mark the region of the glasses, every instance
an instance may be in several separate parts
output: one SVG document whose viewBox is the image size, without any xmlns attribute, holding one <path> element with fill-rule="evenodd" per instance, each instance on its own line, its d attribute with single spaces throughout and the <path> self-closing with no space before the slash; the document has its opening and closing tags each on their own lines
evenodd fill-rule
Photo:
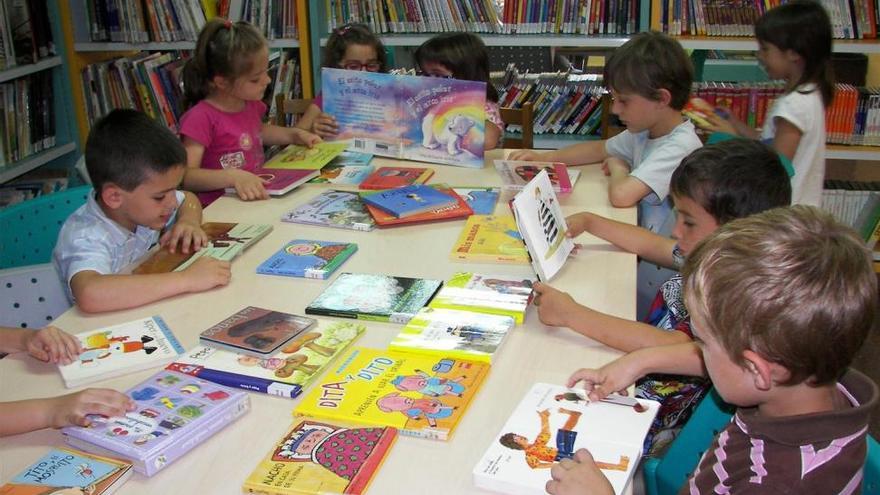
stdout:
<svg viewBox="0 0 880 495">
<path fill-rule="evenodd" d="M 363 63 L 356 61 L 349 61 L 349 62 L 340 63 L 340 67 L 347 70 L 361 71 L 378 72 L 381 68 L 381 63 L 376 61 L 372 62 Z"/>
</svg>

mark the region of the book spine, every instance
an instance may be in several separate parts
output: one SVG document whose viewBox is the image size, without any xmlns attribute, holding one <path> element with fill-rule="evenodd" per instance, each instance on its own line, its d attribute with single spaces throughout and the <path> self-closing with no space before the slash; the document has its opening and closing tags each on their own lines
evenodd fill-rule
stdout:
<svg viewBox="0 0 880 495">
<path fill-rule="evenodd" d="M 290 398 L 295 398 L 301 394 L 302 388 L 298 385 L 279 382 L 267 379 L 207 368 L 200 366 L 183 363 L 175 362 L 168 365 L 166 369 L 178 372 L 233 388 L 237 388 Z"/>
</svg>

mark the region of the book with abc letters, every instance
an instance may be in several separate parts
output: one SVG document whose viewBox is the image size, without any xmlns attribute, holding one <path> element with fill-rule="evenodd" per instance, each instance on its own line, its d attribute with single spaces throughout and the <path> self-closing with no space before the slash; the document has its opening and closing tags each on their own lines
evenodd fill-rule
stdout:
<svg viewBox="0 0 880 495">
<path fill-rule="evenodd" d="M 265 357 L 274 353 L 291 340 L 307 330 L 316 323 L 315 319 L 256 307 L 248 306 L 209 328 L 200 334 L 200 340 L 202 344 L 258 357 Z"/>
<path fill-rule="evenodd" d="M 306 278 L 325 279 L 357 250 L 357 244 L 297 239 L 287 243 L 284 247 L 258 266 L 257 273 L 264 274 L 303 277 Z"/>
</svg>

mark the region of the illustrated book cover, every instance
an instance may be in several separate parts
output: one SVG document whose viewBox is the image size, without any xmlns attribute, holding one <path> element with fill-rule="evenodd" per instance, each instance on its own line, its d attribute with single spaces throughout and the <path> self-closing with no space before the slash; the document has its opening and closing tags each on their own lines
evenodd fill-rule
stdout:
<svg viewBox="0 0 880 495">
<path fill-rule="evenodd" d="M 364 231 L 374 230 L 375 223 L 372 217 L 362 202 L 358 193 L 354 192 L 335 190 L 331 190 L 323 192 L 308 202 L 289 211 L 282 216 L 282 221 L 288 222 Z"/>
<path fill-rule="evenodd" d="M 252 172 L 263 180 L 266 191 L 271 195 L 275 196 L 282 195 L 307 182 L 317 177 L 319 173 L 319 170 L 305 169 L 272 169 L 261 167 Z M 236 189 L 232 186 L 225 189 L 227 193 L 235 193 Z"/>
<path fill-rule="evenodd" d="M 316 319 L 255 307 L 249 306 L 240 310 L 204 331 L 200 335 L 200 342 L 205 345 L 257 357 L 265 357 L 274 353 L 291 340 L 304 332 L 316 323 Z"/>
<path fill-rule="evenodd" d="M 455 260 L 483 262 L 526 264 L 529 262 L 528 253 L 517 228 L 516 221 L 512 215 L 471 215 L 454 245 L 450 257 Z"/>
<path fill-rule="evenodd" d="M 566 164 L 558 162 L 520 161 L 510 160 L 494 160 L 494 165 L 502 180 L 504 189 L 519 191 L 542 170 L 546 170 L 554 191 L 561 193 L 567 193 L 571 191 L 572 187 Z"/>
<path fill-rule="evenodd" d="M 473 187 L 453 187 L 454 191 L 462 197 L 472 209 L 474 215 L 490 215 L 494 213 L 496 204 L 500 193 L 500 188 L 494 187 L 481 188 Z"/>
<path fill-rule="evenodd" d="M 365 348 L 355 348 L 340 358 L 340 364 L 332 369 L 303 398 L 293 414 L 331 420 L 348 421 L 363 425 L 396 427 L 402 435 L 442 440 L 449 439 L 483 382 L 490 368 L 487 364 L 448 358 L 440 358 L 396 353 L 391 351 Z"/>
<path fill-rule="evenodd" d="M 395 167 L 388 166 L 378 168 L 370 175 L 360 183 L 359 188 L 365 190 L 378 190 L 398 188 L 413 184 L 424 184 L 433 174 L 433 169 L 427 168 L 405 167 Z"/>
<path fill-rule="evenodd" d="M 617 494 L 621 494 L 632 477 L 640 458 L 644 439 L 659 407 L 658 402 L 620 397 L 621 403 L 601 401 L 587 402 L 583 390 L 575 391 L 564 386 L 535 383 L 517 406 L 473 470 L 474 483 L 479 488 L 510 494 L 545 494 L 545 485 L 551 478 L 549 467 L 563 459 L 570 458 L 580 448 L 588 449 Z"/>
<path fill-rule="evenodd" d="M 317 327 L 296 337 L 270 357 L 261 358 L 206 346 L 196 346 L 166 367 L 172 370 L 230 387 L 292 398 L 299 396 L 303 389 L 332 361 L 366 330 L 361 323 L 345 321 L 332 322 L 320 321 Z"/>
<path fill-rule="evenodd" d="M 366 205 L 377 208 L 393 215 L 398 218 L 404 218 L 453 205 L 457 203 L 456 198 L 429 186 L 422 184 L 413 184 L 405 187 L 362 194 L 361 199 Z"/>
<path fill-rule="evenodd" d="M 289 145 L 264 163 L 262 169 L 300 169 L 318 171 L 345 150 L 348 144 L 343 142 L 320 142 L 311 149 L 301 145 L 297 145 L 293 144 Z"/>
<path fill-rule="evenodd" d="M 337 242 L 297 239 L 287 243 L 284 247 L 258 266 L 256 272 L 260 274 L 291 276 L 319 279 L 325 279 L 352 255 L 357 251 L 357 243 L 341 243 Z"/>
<path fill-rule="evenodd" d="M 304 310 L 308 314 L 332 316 L 369 320 L 386 321 L 394 323 L 405 323 L 429 302 L 442 284 L 440 280 L 425 279 L 373 274 L 342 273 Z"/>
<path fill-rule="evenodd" d="M 154 316 L 112 326 L 98 330 L 84 332 L 76 335 L 82 344 L 84 350 L 73 363 L 58 366 L 67 389 L 161 365 L 171 361 L 183 352 L 184 348 L 160 316 Z"/>
<path fill-rule="evenodd" d="M 136 403 L 136 409 L 120 417 L 88 416 L 91 422 L 88 427 L 73 426 L 62 429 L 66 442 L 75 448 L 98 454 L 121 458 L 132 462 L 135 471 L 146 476 L 152 476 L 244 414 L 251 408 L 248 393 L 168 370 L 163 370 L 124 392 Z"/>
<path fill-rule="evenodd" d="M 309 180 L 309 183 L 323 183 L 353 185 L 358 185 L 375 170 L 373 165 L 369 164 L 373 156 L 372 154 L 345 151 L 335 158 L 321 169 L 319 175 Z"/>
<path fill-rule="evenodd" d="M 514 318 L 517 324 L 522 324 L 525 314 L 532 297 L 533 280 L 519 277 L 480 274 L 469 272 L 458 272 L 448 279 L 429 305 L 431 307 L 453 309 L 508 316 Z"/>
<path fill-rule="evenodd" d="M 45 455 L 0 487 L 0 495 L 38 495 L 71 494 L 110 495 L 133 474 L 131 462 L 105 457 L 67 448 L 53 448 Z"/>
<path fill-rule="evenodd" d="M 324 68 L 322 72 L 323 110 L 337 118 L 339 140 L 350 140 L 349 150 L 359 151 L 396 158 L 477 168 L 483 168 L 485 125 L 486 82 L 482 82 Z"/>
<path fill-rule="evenodd" d="M 391 214 L 369 205 L 365 205 L 368 211 L 373 218 L 376 224 L 380 227 L 386 227 L 397 226 L 462 218 L 470 216 L 473 212 L 464 199 L 461 197 L 445 184 L 431 184 L 430 187 L 455 199 L 453 204 L 403 218 L 399 218 Z"/>
<path fill-rule="evenodd" d="M 344 494 L 360 495 L 365 492 L 371 480 L 380 467 L 398 435 L 397 428 L 358 425 L 335 421 L 331 422 L 300 417 L 282 439 L 247 478 L 242 486 L 243 492 L 273 495 L 307 495 Z"/>
</svg>

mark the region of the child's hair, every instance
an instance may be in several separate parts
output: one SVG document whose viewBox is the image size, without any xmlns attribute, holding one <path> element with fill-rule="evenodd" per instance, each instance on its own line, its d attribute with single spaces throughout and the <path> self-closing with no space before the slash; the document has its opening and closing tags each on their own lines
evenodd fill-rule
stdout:
<svg viewBox="0 0 880 495">
<path fill-rule="evenodd" d="M 670 192 L 675 195 L 692 199 L 710 214 L 719 225 L 734 219 L 744 217 L 773 208 L 790 205 L 791 201 L 791 186 L 789 177 L 776 152 L 760 141 L 739 138 L 705 146 L 690 153 L 673 172 L 670 183 Z"/>
<path fill-rule="evenodd" d="M 871 256 L 856 232 L 834 220 L 830 214 L 811 206 L 797 205 L 771 210 L 729 222 L 697 246 L 688 258 L 683 270 L 685 301 L 693 317 L 704 323 L 701 329 L 716 338 L 733 361 L 743 365 L 743 350 L 751 350 L 788 370 L 792 377 L 781 385 L 799 384 L 808 379 L 810 384 L 823 385 L 834 381 L 844 372 L 863 343 L 874 322 L 877 300 L 877 281 L 871 265 Z"/>
<path fill-rule="evenodd" d="M 644 32 L 636 35 L 620 47 L 615 50 L 605 65 L 604 76 L 606 87 L 622 93 L 634 93 L 651 100 L 659 100 L 659 90 L 665 89 L 671 93 L 670 107 L 677 110 L 683 109 L 689 99 L 694 72 L 690 59 L 678 42 L 665 34 L 654 32 Z"/>
<path fill-rule="evenodd" d="M 755 23 L 755 34 L 759 41 L 772 44 L 781 50 L 792 50 L 804 60 L 804 70 L 800 80 L 796 82 L 795 86 L 811 82 L 817 84 L 826 107 L 831 103 L 834 91 L 833 75 L 830 60 L 832 49 L 832 31 L 829 17 L 825 9 L 817 2 L 810 0 L 795 0 L 769 10 Z"/>
<path fill-rule="evenodd" d="M 480 37 L 472 33 L 464 32 L 452 32 L 439 34 L 431 38 L 418 47 L 413 55 L 417 64 L 420 68 L 425 63 L 432 62 L 440 64 L 449 70 L 455 79 L 467 80 L 483 82 L 487 83 L 487 99 L 494 102 L 498 102 L 499 96 L 497 91 L 490 79 L 488 51 Z"/>
<path fill-rule="evenodd" d="M 359 23 L 349 23 L 335 29 L 331 32 L 324 49 L 323 66 L 334 68 L 338 67 L 350 45 L 363 45 L 372 47 L 376 53 L 376 59 L 380 65 L 378 72 L 388 72 L 387 58 L 385 48 L 382 42 L 370 29 L 367 25 Z"/>
<path fill-rule="evenodd" d="M 256 27 L 245 21 L 233 22 L 220 18 L 214 18 L 206 23 L 199 35 L 193 55 L 184 66 L 183 72 L 185 107 L 190 107 L 208 96 L 211 92 L 214 77 L 218 75 L 231 81 L 252 70 L 253 55 L 267 45 L 267 41 Z"/>
<path fill-rule="evenodd" d="M 168 129 L 145 114 L 138 111 L 127 109 L 115 109 L 92 125 L 85 147 L 85 158 L 87 170 L 95 190 L 100 194 L 104 185 L 112 183 L 127 191 L 132 191 L 152 174 L 160 174 L 176 167 L 186 166 L 186 152 L 179 138 Z"/>
</svg>

